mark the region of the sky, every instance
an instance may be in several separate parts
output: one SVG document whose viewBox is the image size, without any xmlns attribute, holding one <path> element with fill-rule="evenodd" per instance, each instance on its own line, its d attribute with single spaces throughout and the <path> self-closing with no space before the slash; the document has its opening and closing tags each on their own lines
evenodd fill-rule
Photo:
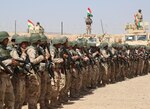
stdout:
<svg viewBox="0 0 150 109">
<path fill-rule="evenodd" d="M 86 29 L 85 20 L 87 13 L 87 8 L 90 7 L 92 11 L 93 15 L 92 33 L 95 34 L 102 34 L 101 21 L 102 19 L 104 30 L 104 32 L 110 34 L 118 34 L 123 33 L 125 32 L 124 28 L 126 23 L 133 22 L 134 22 L 134 14 L 139 10 L 137 9 L 142 9 L 143 17 L 144 21 L 150 22 L 150 8 L 149 3 L 150 5 L 150 0 L 0 0 L 0 31 L 3 31 L 14 32 L 15 26 L 15 19 L 17 23 L 17 32 L 26 32 L 27 30 L 27 21 L 28 19 L 32 21 L 35 25 L 37 21 L 38 22 L 43 26 L 46 32 L 60 32 L 60 25 L 61 21 L 63 21 L 64 27 L 64 33 L 81 34 L 85 33 Z"/>
</svg>

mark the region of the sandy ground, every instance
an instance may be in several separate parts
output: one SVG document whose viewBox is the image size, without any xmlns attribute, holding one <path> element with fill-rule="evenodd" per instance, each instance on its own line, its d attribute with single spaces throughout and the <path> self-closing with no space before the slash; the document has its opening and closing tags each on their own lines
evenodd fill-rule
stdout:
<svg viewBox="0 0 150 109">
<path fill-rule="evenodd" d="M 150 73 L 149 75 L 138 77 L 137 77 L 133 79 L 129 79 L 125 81 L 114 84 L 107 85 L 106 87 L 98 88 L 92 92 L 92 94 L 84 96 L 84 97 L 76 101 L 70 101 L 69 104 L 63 105 L 63 108 L 60 109 L 150 109 Z M 24 107 L 23 109 L 28 109 Z"/>
</svg>

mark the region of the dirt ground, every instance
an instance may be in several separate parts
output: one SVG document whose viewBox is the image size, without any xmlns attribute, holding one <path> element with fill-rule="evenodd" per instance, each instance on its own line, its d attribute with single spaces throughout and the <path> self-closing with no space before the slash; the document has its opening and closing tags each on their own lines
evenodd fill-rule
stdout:
<svg viewBox="0 0 150 109">
<path fill-rule="evenodd" d="M 85 97 L 81 98 L 80 99 L 75 101 L 71 101 L 67 104 L 63 105 L 63 108 L 60 109 L 150 109 L 150 73 L 149 75 L 138 77 L 121 82 L 114 84 L 107 85 L 106 87 L 98 88 L 93 91 L 92 94 L 84 96 Z M 23 109 L 28 109 L 24 107 Z"/>
</svg>

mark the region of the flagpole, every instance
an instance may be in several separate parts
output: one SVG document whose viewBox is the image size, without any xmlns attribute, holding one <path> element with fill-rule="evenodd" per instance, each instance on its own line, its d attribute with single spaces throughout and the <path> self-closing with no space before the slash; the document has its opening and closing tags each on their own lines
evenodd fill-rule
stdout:
<svg viewBox="0 0 150 109">
<path fill-rule="evenodd" d="M 63 22 L 61 22 L 61 35 L 63 35 Z"/>
<path fill-rule="evenodd" d="M 101 20 L 101 26 L 102 32 L 104 35 L 104 31 L 102 19 Z"/>
<path fill-rule="evenodd" d="M 16 19 L 15 21 L 15 35 L 16 33 Z"/>
</svg>

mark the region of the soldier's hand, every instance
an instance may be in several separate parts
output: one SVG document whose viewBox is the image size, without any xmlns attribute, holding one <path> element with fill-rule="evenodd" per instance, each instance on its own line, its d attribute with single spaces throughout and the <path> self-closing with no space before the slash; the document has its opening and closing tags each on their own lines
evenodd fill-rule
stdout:
<svg viewBox="0 0 150 109">
<path fill-rule="evenodd" d="M 72 57 L 74 61 L 75 60 L 79 58 L 79 56 L 74 56 Z"/>
<path fill-rule="evenodd" d="M 64 54 L 63 56 L 64 58 L 68 58 L 68 55 Z"/>
<path fill-rule="evenodd" d="M 50 54 L 47 54 L 45 57 L 46 61 L 47 60 L 50 58 Z"/>
<path fill-rule="evenodd" d="M 20 62 L 18 62 L 14 59 L 12 59 L 12 64 L 16 66 L 21 64 L 18 63 Z"/>
</svg>

